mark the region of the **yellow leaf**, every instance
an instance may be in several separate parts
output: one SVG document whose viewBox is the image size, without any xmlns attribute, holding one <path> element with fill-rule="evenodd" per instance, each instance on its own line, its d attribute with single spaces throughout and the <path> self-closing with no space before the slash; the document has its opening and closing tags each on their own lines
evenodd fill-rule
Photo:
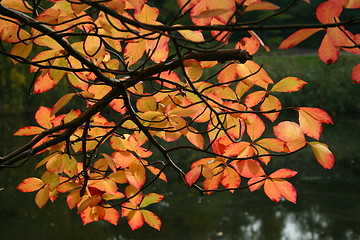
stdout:
<svg viewBox="0 0 360 240">
<path fill-rule="evenodd" d="M 38 207 L 41 208 L 46 204 L 49 198 L 49 194 L 50 192 L 48 187 L 44 187 L 44 188 L 39 190 L 35 197 L 35 201 Z"/>
</svg>

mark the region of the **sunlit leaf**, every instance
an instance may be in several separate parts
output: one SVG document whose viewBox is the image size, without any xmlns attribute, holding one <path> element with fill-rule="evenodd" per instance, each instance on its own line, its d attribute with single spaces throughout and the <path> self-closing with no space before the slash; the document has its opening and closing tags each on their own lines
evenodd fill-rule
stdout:
<svg viewBox="0 0 360 240">
<path fill-rule="evenodd" d="M 259 162 L 255 160 L 251 159 L 247 159 L 249 160 L 242 160 L 236 161 L 236 163 L 234 165 L 235 168 L 240 175 L 247 178 L 252 178 L 265 175 L 265 174 Z"/>
<path fill-rule="evenodd" d="M 139 210 L 130 210 L 130 211 L 127 216 L 127 219 L 128 223 L 132 230 L 135 230 L 143 226 L 144 222 L 144 218 L 142 212 Z"/>
<path fill-rule="evenodd" d="M 334 18 L 337 17 L 339 17 L 342 11 L 342 7 L 343 7 L 341 3 L 337 1 L 326 1 L 319 5 L 316 10 L 316 16 L 319 21 L 324 24 L 334 22 Z"/>
<path fill-rule="evenodd" d="M 33 126 L 27 126 L 29 127 L 24 127 L 20 128 L 17 132 L 14 133 L 14 135 L 23 136 L 35 135 L 40 133 L 44 131 L 44 129 L 39 127 Z"/>
<path fill-rule="evenodd" d="M 333 166 L 335 161 L 332 152 L 329 150 L 327 145 L 319 142 L 309 142 L 308 144 L 310 145 L 315 156 L 317 160 L 323 167 L 327 169 L 331 169 Z"/>
<path fill-rule="evenodd" d="M 47 187 L 44 188 L 39 190 L 35 197 L 35 201 L 38 207 L 41 208 L 48 202 L 49 196 L 49 188 Z"/>
<path fill-rule="evenodd" d="M 143 215 L 145 222 L 150 226 L 160 231 L 161 225 L 161 221 L 159 217 L 154 214 L 154 213 L 147 210 L 141 210 L 141 212 Z"/>
<path fill-rule="evenodd" d="M 141 209 L 142 208 L 146 207 L 151 204 L 157 203 L 163 200 L 164 196 L 159 194 L 154 193 L 150 193 L 146 195 L 143 199 L 140 205 Z"/>
<path fill-rule="evenodd" d="M 329 38 L 327 33 L 324 37 L 318 50 L 318 54 L 320 58 L 324 63 L 328 64 L 332 64 L 336 61 L 338 57 L 340 52 L 340 48 L 335 46 Z"/>
<path fill-rule="evenodd" d="M 248 6 L 245 10 L 245 12 L 248 12 L 258 10 L 276 10 L 280 7 L 272 3 L 263 1 L 256 1 L 258 2 L 254 2 Z"/>
<path fill-rule="evenodd" d="M 31 192 L 39 190 L 40 188 L 44 186 L 44 182 L 41 179 L 33 177 L 31 177 L 23 180 L 17 187 L 17 189 L 23 192 Z"/>
<path fill-rule="evenodd" d="M 287 38 L 280 44 L 279 48 L 282 49 L 287 49 L 295 46 L 309 37 L 315 33 L 323 29 L 321 28 L 316 28 L 312 29 L 301 29 L 295 32 Z"/>
<path fill-rule="evenodd" d="M 271 91 L 274 92 L 295 92 L 300 90 L 307 82 L 295 77 L 286 77 L 278 82 L 272 87 Z"/>
</svg>

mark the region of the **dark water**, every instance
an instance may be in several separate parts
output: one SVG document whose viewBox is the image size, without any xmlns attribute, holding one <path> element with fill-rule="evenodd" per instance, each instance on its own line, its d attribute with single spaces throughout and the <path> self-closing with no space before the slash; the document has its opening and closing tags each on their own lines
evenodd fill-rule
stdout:
<svg viewBox="0 0 360 240">
<path fill-rule="evenodd" d="M 0 239 L 102 239 L 106 240 L 119 239 L 165 239 L 180 240 L 184 239 L 195 240 L 238 239 L 269 240 L 351 240 L 360 239 L 360 158 L 359 147 L 360 125 L 357 120 L 343 120 L 331 127 L 326 127 L 323 140 L 328 144 L 335 155 L 337 161 L 335 167 L 331 171 L 322 169 L 311 154 L 307 152 L 285 159 L 276 159 L 282 167 L 289 167 L 302 173 L 290 180 L 298 190 L 298 201 L 296 205 L 285 201 L 278 203 L 274 203 L 265 196 L 262 190 L 252 193 L 247 190 L 240 191 L 233 194 L 228 193 L 214 194 L 210 196 L 201 196 L 193 190 L 188 190 L 180 184 L 165 184 L 160 182 L 154 186 L 154 191 L 165 195 L 165 200 L 152 209 L 163 221 L 162 230 L 159 232 L 147 226 L 133 233 L 123 218 L 116 227 L 106 222 L 93 223 L 83 226 L 75 211 L 69 211 L 63 196 L 53 203 L 49 203 L 42 209 L 38 209 L 34 202 L 35 193 L 22 193 L 14 189 L 23 178 L 34 175 L 32 163 L 28 163 L 21 168 L 9 169 L 0 172 L 0 207 Z M 19 145 L 26 139 L 10 136 L 26 120 L 16 117 L 11 118 L 0 118 L 0 156 Z"/>
</svg>

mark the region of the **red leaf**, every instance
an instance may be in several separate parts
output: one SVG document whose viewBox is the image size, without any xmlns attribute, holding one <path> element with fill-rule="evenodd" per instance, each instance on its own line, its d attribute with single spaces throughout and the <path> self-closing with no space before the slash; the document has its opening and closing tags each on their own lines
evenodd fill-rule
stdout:
<svg viewBox="0 0 360 240">
<path fill-rule="evenodd" d="M 326 1 L 318 6 L 316 10 L 316 15 L 319 21 L 324 24 L 329 23 L 333 23 L 335 18 L 339 17 L 342 11 L 343 4 L 342 4 L 338 1 Z"/>
<path fill-rule="evenodd" d="M 327 145 L 319 142 L 309 142 L 309 146 L 310 145 L 315 156 L 317 160 L 323 167 L 327 169 L 331 169 L 333 166 L 335 161 L 332 152 L 329 150 Z"/>
<path fill-rule="evenodd" d="M 185 179 L 187 183 L 188 183 L 190 187 L 191 186 L 197 181 L 200 176 L 201 172 L 201 165 L 197 165 L 199 166 L 194 167 L 185 175 Z"/>
<path fill-rule="evenodd" d="M 357 64 L 352 70 L 352 79 L 353 83 L 358 84 L 360 83 L 360 64 Z"/>
<path fill-rule="evenodd" d="M 289 178 L 294 176 L 298 173 L 296 171 L 289 169 L 279 169 L 277 170 L 271 174 L 270 175 L 269 177 L 274 178 Z"/>
<path fill-rule="evenodd" d="M 323 62 L 327 64 L 331 64 L 335 62 L 337 59 L 340 53 L 340 48 L 335 46 L 329 38 L 327 33 L 324 37 L 318 50 L 318 54 L 320 58 Z"/>
</svg>

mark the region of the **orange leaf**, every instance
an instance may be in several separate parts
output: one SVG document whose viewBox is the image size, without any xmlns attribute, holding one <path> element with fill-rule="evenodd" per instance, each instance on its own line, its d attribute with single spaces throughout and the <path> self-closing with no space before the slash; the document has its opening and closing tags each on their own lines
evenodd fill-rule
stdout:
<svg viewBox="0 0 360 240">
<path fill-rule="evenodd" d="M 254 2 L 249 5 L 245 10 L 245 12 L 248 12 L 258 10 L 276 10 L 280 7 L 272 3 L 268 2 L 258 1 L 259 2 Z"/>
<path fill-rule="evenodd" d="M 203 70 L 200 63 L 198 61 L 190 59 L 191 60 L 185 60 L 184 63 L 185 70 L 187 75 L 191 81 L 196 81 L 202 76 L 203 72 Z"/>
<path fill-rule="evenodd" d="M 130 66 L 137 62 L 143 55 L 144 52 L 146 48 L 146 41 L 144 40 L 140 40 L 137 42 L 129 42 L 126 46 L 124 51 L 124 55 L 126 59 L 126 61 L 129 65 Z"/>
<path fill-rule="evenodd" d="M 178 30 L 178 31 L 183 37 L 191 42 L 203 42 L 205 41 L 203 36 L 202 32 L 198 31 L 184 30 Z M 182 26 L 178 24 L 177 24 L 173 26 L 175 27 L 178 26 Z"/>
<path fill-rule="evenodd" d="M 84 50 L 87 55 L 91 57 L 95 56 L 100 50 L 100 47 L 101 49 L 103 43 L 102 42 L 101 38 L 97 36 L 93 35 L 88 35 L 85 40 L 84 43 Z"/>
<path fill-rule="evenodd" d="M 303 111 L 300 111 L 299 109 L 299 122 L 302 129 L 305 134 L 315 139 L 319 140 L 320 136 L 322 132 L 322 127 L 321 122 L 317 120 L 310 115 Z"/>
<path fill-rule="evenodd" d="M 81 189 L 76 189 L 70 193 L 69 194 L 67 197 L 67 201 L 66 199 L 68 205 L 70 209 L 72 209 L 77 206 L 81 199 L 80 194 Z"/>
<path fill-rule="evenodd" d="M 257 139 L 264 133 L 265 129 L 265 125 L 262 119 L 258 116 L 254 114 L 249 114 L 246 119 L 245 121 L 246 125 L 246 129 L 249 136 L 252 141 L 256 140 Z"/>
<path fill-rule="evenodd" d="M 2 0 L 1 4 L 7 7 L 9 7 L 16 10 L 27 13 L 32 13 L 32 8 L 26 1 L 20 0 Z"/>
<path fill-rule="evenodd" d="M 337 59 L 340 53 L 340 48 L 335 46 L 329 38 L 327 33 L 324 37 L 318 50 L 318 54 L 320 58 L 323 62 L 327 64 L 331 64 L 335 62 Z"/>
<path fill-rule="evenodd" d="M 326 1 L 318 6 L 316 10 L 316 16 L 320 22 L 324 24 L 329 23 L 333 23 L 335 18 L 339 17 L 342 11 L 342 9 L 343 5 L 340 2 L 336 1 Z"/>
<path fill-rule="evenodd" d="M 161 222 L 160 218 L 153 213 L 153 212 L 146 210 L 141 210 L 141 212 L 146 223 L 150 226 L 160 231 L 161 226 Z"/>
<path fill-rule="evenodd" d="M 237 44 L 236 43 L 235 49 L 241 49 L 245 50 L 251 55 L 255 54 L 258 51 L 260 44 L 259 40 L 253 36 L 251 38 L 247 37 L 242 38 Z"/>
<path fill-rule="evenodd" d="M 217 78 L 219 83 L 224 83 L 232 81 L 236 79 L 237 75 L 236 69 L 237 71 L 237 66 L 236 64 L 232 64 L 230 65 L 229 65 L 218 74 Z"/>
<path fill-rule="evenodd" d="M 42 74 L 38 76 L 34 84 L 34 87 L 33 92 L 36 93 L 42 93 L 47 91 L 51 89 L 56 85 L 55 83 L 50 76 L 48 70 L 43 76 Z"/>
<path fill-rule="evenodd" d="M 274 138 L 264 138 L 257 141 L 256 144 L 261 146 L 272 151 L 278 152 L 282 152 L 284 149 L 284 142 L 278 139 Z"/>
<path fill-rule="evenodd" d="M 249 190 L 252 192 L 260 188 L 264 183 L 266 178 L 264 177 L 255 177 L 251 178 L 248 182 Z"/>
<path fill-rule="evenodd" d="M 19 129 L 18 131 L 13 134 L 19 136 L 24 136 L 35 135 L 40 133 L 44 131 L 44 129 L 39 127 L 33 126 L 27 126 L 29 127 L 24 127 Z"/>
<path fill-rule="evenodd" d="M 286 142 L 287 146 L 291 152 L 299 149 L 305 146 L 306 142 L 304 134 L 301 128 L 297 123 L 288 121 L 285 121 L 280 123 L 276 126 L 273 127 L 275 136 L 282 140 Z"/>
<path fill-rule="evenodd" d="M 143 196 L 142 192 L 138 192 L 140 191 L 131 185 L 130 185 L 125 188 L 125 194 L 127 198 L 132 198 L 128 201 L 132 204 L 136 206 L 140 204 L 143 198 Z"/>
<path fill-rule="evenodd" d="M 188 183 L 190 187 L 191 186 L 197 181 L 200 176 L 201 172 L 201 165 L 197 165 L 199 166 L 194 167 L 185 175 L 185 179 L 187 183 Z"/>
<path fill-rule="evenodd" d="M 213 190 L 218 188 L 220 183 L 221 183 L 223 176 L 223 169 L 221 168 L 216 168 L 216 170 L 217 172 L 214 171 L 214 176 L 211 178 L 210 179 L 208 178 L 205 179 L 204 182 L 203 186 L 205 190 Z M 207 194 L 211 194 L 211 191 L 208 191 Z"/>
<path fill-rule="evenodd" d="M 247 107 L 251 107 L 255 106 L 263 100 L 266 94 L 266 91 L 257 91 L 252 93 L 251 93 L 247 95 L 244 101 L 244 102 Z"/>
<path fill-rule="evenodd" d="M 289 169 L 279 169 L 277 170 L 271 174 L 270 175 L 269 177 L 274 178 L 289 178 L 294 176 L 298 173 L 296 171 Z"/>
<path fill-rule="evenodd" d="M 35 119 L 40 126 L 47 129 L 52 127 L 51 120 L 50 115 L 51 117 L 51 109 L 46 107 L 40 106 L 36 113 L 35 114 Z"/>
<path fill-rule="evenodd" d="M 321 28 L 316 28 L 312 29 L 301 29 L 295 32 L 287 38 L 280 44 L 279 48 L 282 49 L 287 49 L 295 46 L 309 37 L 315 33 L 321 30 L 324 30 Z"/>
<path fill-rule="evenodd" d="M 296 202 L 297 197 L 297 193 L 293 185 L 287 181 L 282 179 L 274 179 L 272 180 L 276 187 L 278 191 L 281 195 L 283 197 L 289 201 L 295 204 Z"/>
<path fill-rule="evenodd" d="M 105 212 L 105 216 L 102 218 L 106 221 L 109 221 L 107 222 L 114 224 L 112 225 L 117 225 L 118 221 L 120 217 L 120 215 L 119 213 L 116 209 L 112 208 L 104 208 Z"/>
<path fill-rule="evenodd" d="M 268 95 L 265 99 L 263 103 L 261 104 L 260 109 L 262 111 L 280 110 L 282 109 L 282 105 L 279 99 L 276 97 L 272 95 Z M 263 115 L 273 122 L 277 119 L 280 113 L 281 112 L 275 112 L 273 113 L 263 113 Z"/>
<path fill-rule="evenodd" d="M 318 108 L 308 107 L 300 107 L 296 109 L 300 112 L 301 111 L 305 112 L 311 116 L 315 119 L 321 122 L 321 123 L 332 124 L 333 124 L 333 122 L 330 116 L 323 110 Z"/>
<path fill-rule="evenodd" d="M 69 93 L 64 95 L 54 104 L 54 105 L 51 112 L 51 115 L 54 115 L 55 114 L 71 100 L 74 95 L 77 95 L 74 93 Z"/>
<path fill-rule="evenodd" d="M 275 136 L 282 140 L 286 142 L 289 142 L 300 139 L 303 140 L 305 145 L 305 138 L 303 132 L 301 128 L 297 123 L 288 121 L 285 121 L 280 123 L 276 126 L 274 126 L 274 132 Z"/>
<path fill-rule="evenodd" d="M 360 64 L 357 64 L 352 70 L 352 79 L 353 83 L 358 84 L 360 83 Z"/>
<path fill-rule="evenodd" d="M 130 210 L 127 216 L 127 219 L 128 223 L 132 230 L 135 230 L 143 226 L 144 222 L 144 218 L 143 215 L 140 210 Z"/>
<path fill-rule="evenodd" d="M 26 44 L 22 42 L 15 44 L 10 53 L 10 54 L 24 58 L 27 58 L 30 53 L 32 49 L 33 44 L 32 43 L 28 44 Z M 14 59 L 12 57 L 11 61 L 12 60 L 14 64 L 19 63 Z"/>
<path fill-rule="evenodd" d="M 309 142 L 309 146 L 310 145 L 315 156 L 317 160 L 323 167 L 327 169 L 331 169 L 333 166 L 335 161 L 332 152 L 329 150 L 327 145 L 319 142 Z"/>
<path fill-rule="evenodd" d="M 276 183 L 273 181 L 269 179 L 267 179 L 266 181 L 265 179 L 264 188 L 265 193 L 272 201 L 277 202 L 279 202 L 280 201 L 282 196 L 280 192 L 276 186 Z"/>
<path fill-rule="evenodd" d="M 223 172 L 223 177 L 221 183 L 225 188 L 236 188 L 240 186 L 241 180 L 239 173 L 237 171 L 230 167 L 226 167 Z M 233 193 L 236 190 L 231 190 L 229 191 Z"/>
<path fill-rule="evenodd" d="M 300 90 L 307 82 L 301 80 L 301 79 L 294 77 L 286 77 L 278 82 L 272 87 L 271 91 L 274 92 L 295 92 Z"/>
<path fill-rule="evenodd" d="M 233 10 L 229 9 L 209 9 L 211 10 L 206 10 L 202 12 L 197 15 L 191 16 L 194 18 L 202 18 L 215 17 L 229 12 Z"/>
<path fill-rule="evenodd" d="M 201 149 L 204 147 L 204 137 L 200 134 L 193 131 L 196 131 L 195 129 L 192 129 L 192 131 L 188 131 L 186 134 L 187 139 L 195 146 Z"/>
<path fill-rule="evenodd" d="M 265 175 L 265 174 L 259 162 L 255 160 L 251 159 L 247 159 L 249 160 L 240 160 L 235 162 L 234 166 L 238 173 L 242 176 L 248 178 L 252 178 Z"/>
<path fill-rule="evenodd" d="M 17 187 L 17 189 L 23 192 L 31 192 L 39 190 L 39 189 L 45 185 L 43 181 L 40 179 L 34 177 L 30 177 L 23 180 Z"/>
</svg>

